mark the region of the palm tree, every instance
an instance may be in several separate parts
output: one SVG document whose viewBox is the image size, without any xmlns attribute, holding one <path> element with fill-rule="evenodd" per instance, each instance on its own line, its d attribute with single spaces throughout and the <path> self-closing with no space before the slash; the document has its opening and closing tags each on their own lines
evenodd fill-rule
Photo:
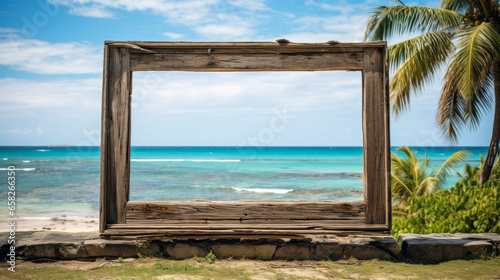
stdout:
<svg viewBox="0 0 500 280">
<path fill-rule="evenodd" d="M 480 172 L 484 165 L 485 161 L 482 155 L 480 155 L 480 165 L 478 166 L 474 166 L 466 163 L 463 173 L 457 173 L 457 174 L 462 180 L 460 181 L 471 181 L 473 180 L 477 182 L 479 181 L 481 173 Z M 497 162 L 492 169 L 491 174 L 489 180 L 492 181 L 499 181 L 500 179 L 500 159 L 497 159 Z"/>
<path fill-rule="evenodd" d="M 378 6 L 368 22 L 365 34 L 365 40 L 386 40 L 397 35 L 422 34 L 389 47 L 389 61 L 391 69 L 394 73 L 391 79 L 390 86 L 392 107 L 396 116 L 407 109 L 411 95 L 419 92 L 441 67 L 446 66 L 447 68 L 437 114 L 437 123 L 443 135 L 453 142 L 457 141 L 461 130 L 465 127 L 475 129 L 479 125 L 482 115 L 494 106 L 494 119 L 490 144 L 480 178 L 480 184 L 485 183 L 490 176 L 492 167 L 499 152 L 500 126 L 500 8 L 498 0 L 443 0 L 439 8 L 416 6 L 407 6 L 402 2 L 397 0 L 395 6 Z"/>
<path fill-rule="evenodd" d="M 464 162 L 469 153 L 466 151 L 460 151 L 455 153 L 451 156 L 440 166 L 436 165 L 428 173 L 428 168 L 431 162 L 425 155 L 423 160 L 419 159 L 409 147 L 404 146 L 397 149 L 398 152 L 403 152 L 407 158 L 401 158 L 392 152 L 391 165 L 392 169 L 391 176 L 392 195 L 396 201 L 396 205 L 401 205 L 410 197 L 417 197 L 436 192 L 446 184 L 446 180 L 452 170 L 456 168 L 458 164 Z"/>
</svg>

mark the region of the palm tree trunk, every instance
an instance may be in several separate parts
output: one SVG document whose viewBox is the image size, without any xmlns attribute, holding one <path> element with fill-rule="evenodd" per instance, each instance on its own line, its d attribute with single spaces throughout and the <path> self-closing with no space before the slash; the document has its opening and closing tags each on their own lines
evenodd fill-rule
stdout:
<svg viewBox="0 0 500 280">
<path fill-rule="evenodd" d="M 495 159 L 499 152 L 500 128 L 500 61 L 496 61 L 493 65 L 493 74 L 495 102 L 494 113 L 494 118 L 492 134 L 490 144 L 488 151 L 481 174 L 479 183 L 483 184 L 489 179 L 493 165 L 494 165 Z"/>
</svg>

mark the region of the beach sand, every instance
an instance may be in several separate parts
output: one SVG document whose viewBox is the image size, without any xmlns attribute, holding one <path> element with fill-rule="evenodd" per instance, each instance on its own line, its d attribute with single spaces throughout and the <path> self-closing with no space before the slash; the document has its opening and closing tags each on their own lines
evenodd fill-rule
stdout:
<svg viewBox="0 0 500 280">
<path fill-rule="evenodd" d="M 49 217 L 32 217 L 26 218 L 20 217 L 16 220 L 16 231 L 52 231 L 75 232 L 89 232 L 98 231 L 98 215 L 73 216 L 65 215 L 59 215 L 61 216 Z M 6 226 L 0 229 L 0 232 L 5 232 L 9 230 Z"/>
</svg>

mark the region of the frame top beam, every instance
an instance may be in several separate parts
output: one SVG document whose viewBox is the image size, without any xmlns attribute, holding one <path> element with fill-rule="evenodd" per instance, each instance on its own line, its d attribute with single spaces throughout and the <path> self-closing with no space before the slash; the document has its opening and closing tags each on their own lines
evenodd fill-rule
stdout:
<svg viewBox="0 0 500 280">
<path fill-rule="evenodd" d="M 242 48 L 246 49 L 251 48 L 275 48 L 277 47 L 286 49 L 287 48 L 304 48 L 311 49 L 316 48 L 320 49 L 325 48 L 347 48 L 351 47 L 360 48 L 379 48 L 387 45 L 387 41 L 379 41 L 356 43 L 343 43 L 336 41 L 330 41 L 323 43 L 294 43 L 284 39 L 280 39 L 275 42 L 186 42 L 180 41 L 176 42 L 166 41 L 105 41 L 105 44 L 111 47 L 126 47 L 139 50 L 140 49 L 157 48 L 236 48 L 234 49 Z"/>
</svg>

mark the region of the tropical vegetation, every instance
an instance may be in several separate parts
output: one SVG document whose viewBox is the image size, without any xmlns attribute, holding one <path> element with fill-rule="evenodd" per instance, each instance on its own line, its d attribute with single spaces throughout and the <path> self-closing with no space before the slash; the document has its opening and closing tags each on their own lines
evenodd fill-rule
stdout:
<svg viewBox="0 0 500 280">
<path fill-rule="evenodd" d="M 423 160 L 419 159 L 416 155 L 410 148 L 405 146 L 398 149 L 395 151 L 404 153 L 406 158 L 399 157 L 396 153 L 392 153 L 391 166 L 391 186 L 393 198 L 400 206 L 411 197 L 419 197 L 424 195 L 433 193 L 441 189 L 446 184 L 447 179 L 459 164 L 465 162 L 466 158 L 469 153 L 466 151 L 458 151 L 451 156 L 440 166 L 435 164 L 432 169 L 428 168 L 431 162 L 425 154 Z"/>
<path fill-rule="evenodd" d="M 392 108 L 396 116 L 408 108 L 411 96 L 422 91 L 426 85 L 441 68 L 446 67 L 446 71 L 436 118 L 438 126 L 444 136 L 452 141 L 456 141 L 463 128 L 477 128 L 484 113 L 494 107 L 494 118 L 489 148 L 480 174 L 479 183 L 483 184 L 488 180 L 499 151 L 500 127 L 500 8 L 499 0 L 443 0 L 438 8 L 417 6 L 407 6 L 401 1 L 397 0 L 395 6 L 382 6 L 376 8 L 368 23 L 365 36 L 365 40 L 388 40 L 397 36 L 401 37 L 416 34 L 420 35 L 389 47 L 389 61 L 391 70 L 395 74 L 391 77 L 390 86 Z"/>
<path fill-rule="evenodd" d="M 500 164 L 495 164 L 489 180 L 483 184 L 479 183 L 481 168 L 485 161 L 481 156 L 481 166 L 466 164 L 463 172 L 457 174 L 461 179 L 449 190 L 437 190 L 437 188 L 428 188 L 424 182 L 436 180 L 441 176 L 449 176 L 458 163 L 463 161 L 462 154 L 455 154 L 448 158 L 442 166 L 427 174 L 425 171 L 430 162 L 425 156 L 423 161 L 418 159 L 412 151 L 406 147 L 398 149 L 406 154 L 406 159 L 402 159 L 393 154 L 392 164 L 393 168 L 392 179 L 394 204 L 393 209 L 393 221 L 392 234 L 396 236 L 400 233 L 454 233 L 458 232 L 473 233 L 500 233 Z M 409 187 L 410 192 L 403 187 L 402 182 Z M 394 188 L 395 184 L 400 186 Z M 414 170 L 412 175 L 410 170 Z M 419 189 L 423 191 L 415 191 Z"/>
</svg>

